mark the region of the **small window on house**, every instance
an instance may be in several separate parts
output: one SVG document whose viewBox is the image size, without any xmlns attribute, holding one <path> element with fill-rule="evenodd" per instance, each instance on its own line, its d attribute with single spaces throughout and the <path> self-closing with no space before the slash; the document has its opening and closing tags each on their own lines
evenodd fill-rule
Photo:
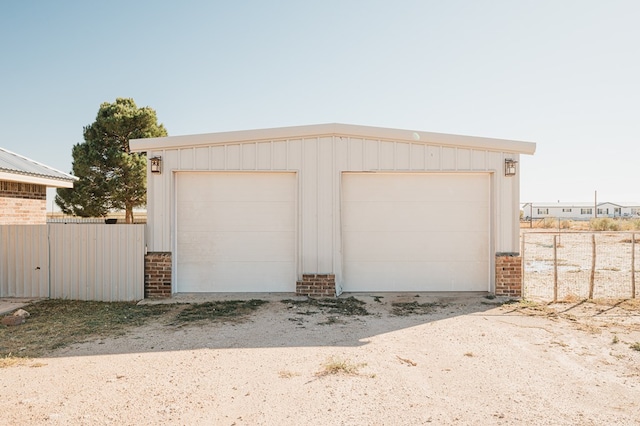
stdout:
<svg viewBox="0 0 640 426">
<path fill-rule="evenodd" d="M 562 212 L 572 212 L 572 209 L 570 208 L 564 208 L 563 207 Z"/>
<path fill-rule="evenodd" d="M 549 209 L 547 208 L 538 208 L 537 212 L 539 213 L 537 214 L 544 215 L 549 214 Z"/>
<path fill-rule="evenodd" d="M 598 215 L 599 214 L 608 214 L 608 207 L 607 209 L 599 208 L 597 210 Z"/>
<path fill-rule="evenodd" d="M 584 215 L 591 215 L 592 213 L 592 208 L 582 208 L 581 210 L 581 214 Z"/>
</svg>

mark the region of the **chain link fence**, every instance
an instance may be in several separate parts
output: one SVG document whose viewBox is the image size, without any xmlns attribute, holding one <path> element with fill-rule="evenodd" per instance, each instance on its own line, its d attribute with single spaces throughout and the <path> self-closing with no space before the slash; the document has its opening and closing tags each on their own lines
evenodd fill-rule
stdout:
<svg viewBox="0 0 640 426">
<path fill-rule="evenodd" d="M 593 299 L 605 298 L 622 299 L 637 297 L 636 282 L 640 273 L 640 232 L 524 232 L 521 236 L 521 249 L 523 260 L 523 297 L 530 299 L 552 300 Z"/>
</svg>

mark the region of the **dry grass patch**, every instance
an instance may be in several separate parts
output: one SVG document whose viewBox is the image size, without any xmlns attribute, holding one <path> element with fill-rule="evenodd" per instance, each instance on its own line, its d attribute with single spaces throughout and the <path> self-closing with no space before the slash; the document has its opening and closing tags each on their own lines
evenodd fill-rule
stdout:
<svg viewBox="0 0 640 426">
<path fill-rule="evenodd" d="M 322 377 L 330 375 L 350 375 L 352 376 L 359 375 L 359 369 L 368 365 L 365 363 L 353 363 L 348 360 L 334 357 L 330 357 L 327 361 L 323 366 L 323 368 L 315 374 L 318 377 Z"/>
<path fill-rule="evenodd" d="M 416 301 L 411 302 L 396 302 L 392 303 L 391 315 L 398 316 L 421 315 L 433 313 L 437 308 L 442 308 L 447 306 L 446 304 L 436 303 L 425 303 L 421 304 Z"/>
<path fill-rule="evenodd" d="M 24 308 L 31 315 L 23 325 L 11 327 L 0 327 L 0 357 L 7 357 L 11 354 L 18 357 L 38 357 L 58 348 L 96 338 L 121 335 L 131 328 L 144 324 L 151 319 L 158 317 L 175 308 L 170 305 L 150 305 L 138 306 L 134 303 L 118 302 L 114 303 L 59 300 L 47 300 L 29 305 Z"/>
<path fill-rule="evenodd" d="M 208 321 L 244 321 L 250 313 L 254 312 L 260 307 L 268 302 L 264 300 L 254 299 L 246 301 L 237 300 L 225 301 L 218 301 L 189 305 L 183 309 L 177 314 L 173 323 L 180 325 L 188 323 Z"/>
<path fill-rule="evenodd" d="M 298 300 L 286 299 L 281 302 L 287 304 L 296 309 L 303 308 L 307 310 L 302 312 L 295 311 L 298 313 L 309 315 L 317 313 L 325 313 L 349 316 L 365 316 L 370 314 L 365 308 L 366 303 L 352 296 L 347 298 L 308 298 L 304 300 Z M 309 308 L 314 308 L 313 312 Z"/>
<path fill-rule="evenodd" d="M 300 373 L 292 372 L 287 370 L 283 370 L 278 372 L 278 376 L 281 378 L 292 378 L 298 376 L 300 376 Z"/>
<path fill-rule="evenodd" d="M 240 321 L 267 301 L 260 300 L 211 302 L 191 305 L 166 304 L 148 305 L 139 305 L 127 302 L 98 302 L 61 300 L 57 299 L 38 302 L 24 307 L 31 315 L 23 325 L 11 327 L 0 326 L 0 360 L 9 365 L 11 357 L 26 358 L 40 357 L 54 350 L 73 344 L 103 338 L 123 335 L 133 328 L 143 325 L 153 320 L 161 320 L 173 325 L 182 325 L 207 321 Z"/>
</svg>

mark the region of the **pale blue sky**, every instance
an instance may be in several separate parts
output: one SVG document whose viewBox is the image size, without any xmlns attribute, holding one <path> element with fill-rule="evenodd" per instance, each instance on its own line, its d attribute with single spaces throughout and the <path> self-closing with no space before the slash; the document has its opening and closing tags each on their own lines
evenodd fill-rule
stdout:
<svg viewBox="0 0 640 426">
<path fill-rule="evenodd" d="M 640 154 L 640 0 L 546 0 L 240 1 L 112 1 L 107 2 L 8 0 L 0 4 L 0 118 L 0 146 L 68 172 L 71 168 L 71 146 L 82 141 L 82 128 L 94 121 L 100 103 L 120 97 L 133 97 L 139 106 L 153 107 L 171 135 L 175 135 L 335 122 L 532 141 L 538 144 L 537 154 L 521 160 L 521 201 L 591 201 L 596 189 L 600 201 L 640 201 L 638 170 Z"/>
</svg>

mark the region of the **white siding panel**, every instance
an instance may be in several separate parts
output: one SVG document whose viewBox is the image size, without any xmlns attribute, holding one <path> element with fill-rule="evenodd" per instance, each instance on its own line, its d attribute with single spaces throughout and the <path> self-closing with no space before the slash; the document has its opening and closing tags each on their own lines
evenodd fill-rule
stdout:
<svg viewBox="0 0 640 426">
<path fill-rule="evenodd" d="M 241 167 L 241 146 L 236 144 L 234 145 L 226 145 L 226 157 L 225 170 L 239 170 Z"/>
<path fill-rule="evenodd" d="M 441 147 L 437 146 L 427 146 L 427 170 L 442 170 L 441 157 Z"/>
<path fill-rule="evenodd" d="M 456 148 L 446 147 L 442 147 L 441 151 L 440 168 L 447 171 L 456 169 L 456 156 L 457 158 Z"/>
<path fill-rule="evenodd" d="M 425 156 L 426 158 L 426 147 L 423 145 L 415 144 L 411 144 L 410 155 L 410 164 L 409 168 L 412 170 L 426 170 Z"/>
<path fill-rule="evenodd" d="M 317 213 L 319 204 L 318 195 L 319 188 L 318 175 L 318 169 L 319 165 L 318 156 L 318 141 L 315 139 L 305 139 L 303 145 L 304 149 L 303 154 L 303 165 L 301 175 L 302 184 L 301 199 L 301 222 L 302 273 L 313 272 L 317 272 L 318 262 L 318 236 L 319 216 Z"/>
<path fill-rule="evenodd" d="M 209 147 L 198 147 L 194 149 L 195 161 L 195 169 L 200 170 L 209 170 Z"/>
<path fill-rule="evenodd" d="M 302 160 L 303 152 L 303 140 L 292 140 L 287 142 L 287 150 L 286 155 L 287 161 L 286 170 L 295 171 L 302 169 L 303 159 Z"/>
<path fill-rule="evenodd" d="M 272 146 L 273 151 L 271 155 L 272 166 L 273 170 L 286 170 L 288 167 L 288 141 L 275 141 Z"/>
<path fill-rule="evenodd" d="M 213 146 L 210 151 L 211 153 L 211 163 L 210 161 L 211 166 L 210 170 L 225 170 L 226 158 L 226 146 Z"/>
<path fill-rule="evenodd" d="M 334 173 L 333 175 L 335 157 L 334 153 L 333 138 L 320 138 L 318 149 L 318 222 L 317 243 L 318 251 L 317 265 L 315 271 L 322 273 L 330 273 L 334 270 L 333 265 L 333 260 L 331 255 L 334 245 L 333 234 L 333 193 L 334 189 L 333 185 Z"/>
<path fill-rule="evenodd" d="M 486 151 L 478 150 L 473 150 L 472 153 L 472 160 L 471 169 L 474 170 L 487 170 L 486 153 Z"/>
<path fill-rule="evenodd" d="M 257 149 L 256 144 L 252 143 L 249 143 L 241 145 L 242 167 L 243 170 L 254 170 L 257 168 L 256 149 Z"/>
<path fill-rule="evenodd" d="M 49 270 L 48 263 L 47 225 L 2 225 L 0 229 L 0 297 L 48 297 L 49 288 L 48 279 Z"/>
<path fill-rule="evenodd" d="M 259 170 L 270 170 L 272 167 L 272 150 L 273 142 L 262 142 L 257 144 L 257 149 L 256 156 L 257 154 L 256 162 L 257 166 L 255 167 Z"/>
<path fill-rule="evenodd" d="M 194 148 L 188 148 L 184 149 L 179 149 L 179 167 L 183 170 L 187 170 L 194 169 Z"/>
<path fill-rule="evenodd" d="M 457 148 L 457 161 L 456 168 L 459 170 L 472 170 L 471 163 L 471 150 L 463 148 Z"/>
<path fill-rule="evenodd" d="M 409 170 L 411 167 L 410 155 L 411 149 L 411 145 L 408 143 L 395 143 L 395 170 Z"/>
<path fill-rule="evenodd" d="M 396 144 L 393 142 L 384 141 L 378 142 L 379 152 L 379 169 L 384 170 L 393 170 L 395 167 L 395 152 Z"/>
<path fill-rule="evenodd" d="M 364 169 L 364 142 L 362 139 L 354 138 L 350 138 L 347 140 L 348 146 L 348 166 L 342 170 L 363 171 Z M 340 143 L 343 143 L 344 138 L 340 138 Z"/>
<path fill-rule="evenodd" d="M 373 140 L 365 140 L 363 144 L 363 170 L 379 170 L 381 166 L 380 165 L 379 157 L 380 151 L 379 141 Z"/>
</svg>

